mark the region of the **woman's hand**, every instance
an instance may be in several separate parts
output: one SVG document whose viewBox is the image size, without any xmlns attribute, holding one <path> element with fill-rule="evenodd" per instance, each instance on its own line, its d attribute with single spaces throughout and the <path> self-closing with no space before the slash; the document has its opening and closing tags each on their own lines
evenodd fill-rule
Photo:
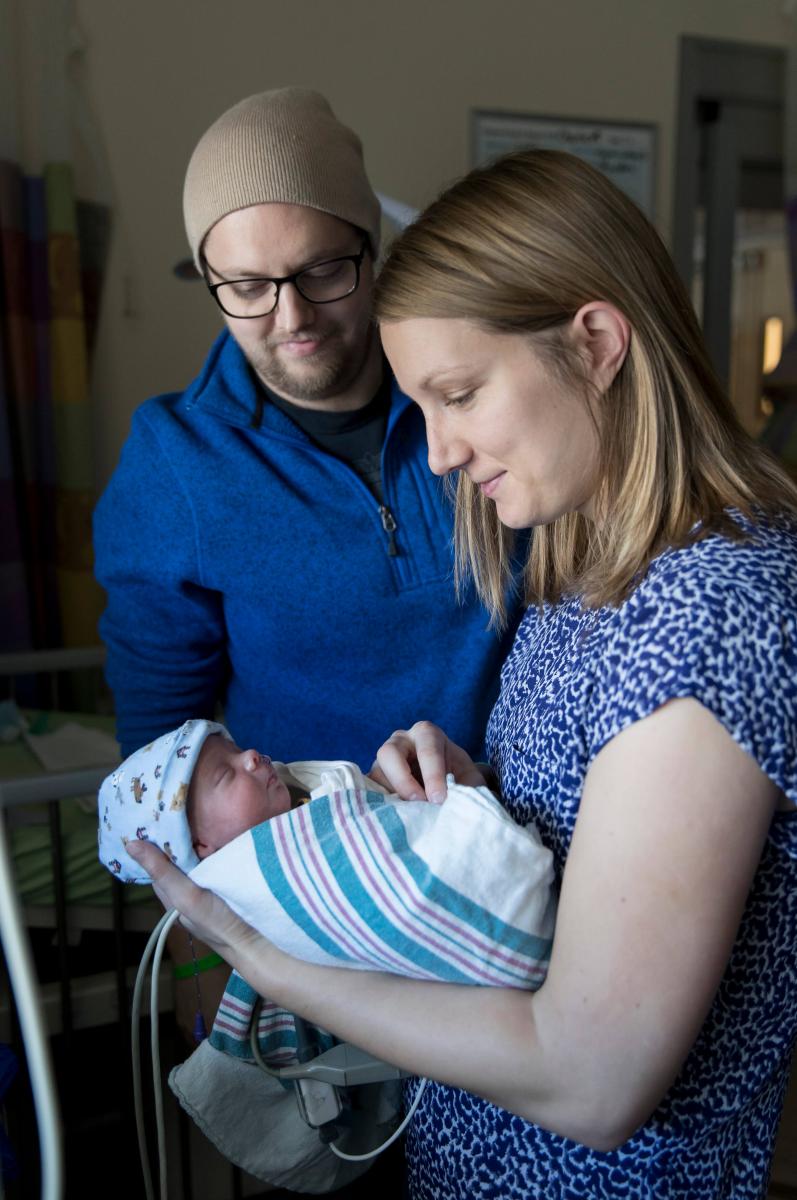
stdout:
<svg viewBox="0 0 797 1200">
<path fill-rule="evenodd" d="M 153 844 L 143 841 L 132 841 L 127 844 L 126 850 L 144 869 L 151 877 L 155 893 L 167 909 L 175 908 L 181 913 L 180 921 L 193 935 L 209 945 L 227 961 L 233 964 L 240 951 L 253 939 L 259 939 L 260 935 L 235 914 L 231 908 L 214 893 L 197 885 L 177 867 Z"/>
<path fill-rule="evenodd" d="M 419 721 L 408 730 L 396 730 L 380 748 L 369 773 L 374 780 L 406 800 L 428 800 L 433 803 L 443 803 L 447 791 L 446 776 L 453 773 L 456 782 L 473 786 L 483 786 L 486 782 L 485 776 L 465 751 L 449 739 L 442 729 L 428 721 Z"/>
</svg>

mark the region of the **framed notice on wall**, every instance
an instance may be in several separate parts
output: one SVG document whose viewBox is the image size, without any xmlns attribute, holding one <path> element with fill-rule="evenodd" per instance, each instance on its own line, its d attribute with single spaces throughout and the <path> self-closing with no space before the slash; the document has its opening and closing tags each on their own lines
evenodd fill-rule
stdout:
<svg viewBox="0 0 797 1200">
<path fill-rule="evenodd" d="M 656 127 L 652 124 L 527 115 L 507 112 L 476 110 L 472 116 L 472 166 L 481 165 L 503 154 L 522 149 L 547 148 L 568 151 L 586 160 L 599 169 L 628 194 L 649 218 L 654 219 Z"/>
</svg>

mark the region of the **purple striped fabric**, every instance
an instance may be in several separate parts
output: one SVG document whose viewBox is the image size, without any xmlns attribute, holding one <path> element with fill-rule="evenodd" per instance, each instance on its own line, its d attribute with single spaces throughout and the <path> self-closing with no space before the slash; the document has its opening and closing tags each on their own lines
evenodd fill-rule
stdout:
<svg viewBox="0 0 797 1200">
<path fill-rule="evenodd" d="M 329 786 L 327 794 L 315 794 L 310 803 L 255 828 L 205 861 L 191 873 L 197 882 L 220 893 L 240 914 L 283 950 L 311 961 L 386 971 L 409 977 L 486 986 L 539 987 L 546 974 L 554 921 L 551 856 L 533 829 L 517 827 L 488 790 L 452 785 L 442 807 L 354 789 Z M 215 1047 L 249 1058 L 248 1039 L 256 993 L 234 974 L 212 1033 Z M 258 1034 L 265 1059 L 283 1061 L 296 1044 L 289 1017 L 269 1005 L 260 1016 Z"/>
</svg>

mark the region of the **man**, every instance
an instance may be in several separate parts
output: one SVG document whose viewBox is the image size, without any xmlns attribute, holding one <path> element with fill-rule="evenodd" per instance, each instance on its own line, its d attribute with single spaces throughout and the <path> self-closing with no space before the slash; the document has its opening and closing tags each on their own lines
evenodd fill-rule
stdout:
<svg viewBox="0 0 797 1200">
<path fill-rule="evenodd" d="M 452 583 L 451 512 L 438 481 L 428 471 L 423 419 L 390 378 L 369 311 L 380 229 L 380 208 L 365 174 L 360 141 L 337 120 L 323 96 L 295 86 L 249 97 L 221 116 L 199 140 L 185 176 L 184 215 L 191 252 L 226 323 L 199 376 L 183 393 L 157 397 L 138 409 L 119 466 L 97 508 L 95 526 L 96 571 L 109 599 L 101 624 L 123 755 L 190 718 L 212 718 L 221 704 L 226 724 L 239 745 L 266 744 L 283 760 L 344 757 L 369 768 L 376 749 L 390 732 L 424 715 L 477 755 L 506 644 L 486 629 L 486 615 L 470 596 L 458 603 Z"/>
</svg>

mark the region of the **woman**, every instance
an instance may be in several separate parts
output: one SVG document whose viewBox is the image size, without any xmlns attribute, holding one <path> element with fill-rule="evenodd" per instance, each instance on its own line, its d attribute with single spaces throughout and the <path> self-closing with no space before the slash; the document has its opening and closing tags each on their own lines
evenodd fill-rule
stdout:
<svg viewBox="0 0 797 1200">
<path fill-rule="evenodd" d="M 519 823 L 535 821 L 554 854 L 562 891 L 549 976 L 535 996 L 374 977 L 363 980 L 289 961 L 162 861 L 148 866 L 171 902 L 259 991 L 383 1057 L 434 1080 L 410 1128 L 408 1152 L 412 1198 L 523 1197 L 762 1197 L 797 1025 L 797 600 L 797 492 L 788 478 L 740 429 L 711 372 L 689 301 L 656 234 L 636 208 L 601 175 L 571 156 L 539 151 L 510 156 L 451 187 L 394 245 L 380 280 L 378 306 L 385 348 L 401 385 L 425 413 L 432 470 L 456 474 L 459 574 L 470 572 L 498 622 L 511 572 L 513 530 L 534 527 L 524 581 L 529 608 L 517 634 L 488 730 L 488 751 L 506 806 Z M 446 771 L 476 783 L 482 771 L 436 727 L 423 723 L 395 734 L 379 752 L 375 775 L 403 795 L 442 796 Z"/>
</svg>

